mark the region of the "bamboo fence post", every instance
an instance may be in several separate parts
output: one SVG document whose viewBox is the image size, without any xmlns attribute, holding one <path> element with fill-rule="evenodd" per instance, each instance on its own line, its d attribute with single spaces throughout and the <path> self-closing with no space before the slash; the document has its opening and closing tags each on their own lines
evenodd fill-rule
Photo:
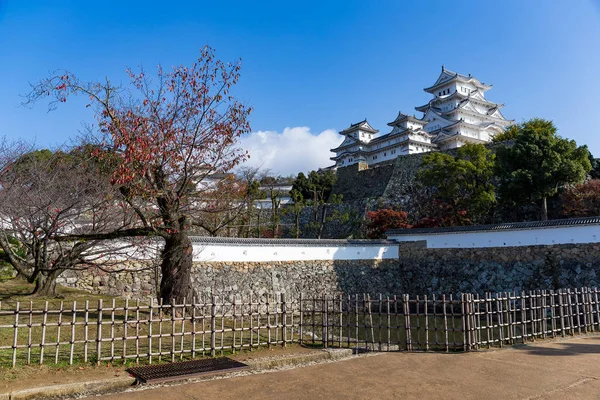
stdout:
<svg viewBox="0 0 600 400">
<path fill-rule="evenodd" d="M 72 310 L 71 333 L 70 348 L 69 361 L 69 365 L 73 365 L 73 359 L 75 340 L 75 335 L 76 313 L 76 302 L 75 300 L 73 301 Z"/>
<path fill-rule="evenodd" d="M 116 301 L 113 297 L 112 302 L 111 312 L 110 331 L 110 356 L 111 362 L 113 362 L 115 357 L 114 358 L 115 342 L 115 315 Z"/>
<path fill-rule="evenodd" d="M 541 297 L 541 303 L 542 311 L 541 309 L 542 325 L 542 338 L 544 339 L 546 338 L 547 330 L 547 310 L 546 291 L 541 289 L 540 293 Z"/>
<path fill-rule="evenodd" d="M 338 347 L 342 348 L 343 332 L 343 299 L 344 299 L 342 294 L 340 294 L 339 297 L 339 328 L 338 333 L 339 331 L 338 342 Z"/>
<path fill-rule="evenodd" d="M 421 350 L 421 333 L 420 312 L 420 296 L 416 294 L 415 298 L 415 302 L 416 308 L 415 307 L 416 325 L 416 344 L 419 350 Z"/>
<path fill-rule="evenodd" d="M 174 300 L 175 299 L 171 299 L 170 304 L 171 327 L 170 338 L 171 338 L 170 355 L 171 362 L 175 362 L 175 312 L 176 314 Z"/>
<path fill-rule="evenodd" d="M 390 351 L 391 342 L 390 338 L 391 334 L 391 325 L 390 304 L 390 300 L 389 296 L 386 296 L 386 306 L 387 326 L 387 351 Z"/>
<path fill-rule="evenodd" d="M 423 295 L 424 309 L 424 323 L 425 343 L 425 351 L 429 351 L 429 333 L 428 312 L 428 300 L 427 295 Z"/>
<path fill-rule="evenodd" d="M 459 346 L 457 346 L 456 338 L 457 334 L 456 323 L 456 318 L 455 307 L 456 299 L 454 299 L 453 294 L 450 294 L 449 297 L 450 310 L 451 314 L 452 326 L 452 334 L 453 342 L 452 340 L 453 349 L 455 349 Z"/>
<path fill-rule="evenodd" d="M 192 313 L 191 318 L 192 332 L 191 355 L 192 359 L 195 359 L 196 355 L 196 322 L 197 324 L 196 315 L 197 303 L 197 298 L 194 296 L 192 300 Z"/>
<path fill-rule="evenodd" d="M 504 292 L 504 309 L 506 313 L 505 320 L 506 318 L 507 329 L 508 341 L 511 346 L 514 342 L 513 325 L 511 310 L 510 293 L 508 292 Z"/>
<path fill-rule="evenodd" d="M 46 332 L 47 321 L 48 309 L 48 301 L 46 301 L 44 307 L 42 321 L 42 334 L 40 346 L 40 365 L 43 365 L 44 351 Z"/>
<path fill-rule="evenodd" d="M 89 328 L 89 300 L 85 300 L 84 322 L 84 362 L 87 363 L 88 361 L 88 350 Z"/>
<path fill-rule="evenodd" d="M 256 342 L 257 347 L 260 347 L 261 343 L 261 337 L 260 333 L 261 329 L 261 308 L 260 310 L 262 296 L 258 296 L 256 303 L 256 313 L 257 321 L 256 319 L 257 327 L 257 336 L 256 334 L 257 340 L 257 344 Z"/>
<path fill-rule="evenodd" d="M 225 327 L 224 324 L 226 312 L 225 303 L 225 298 L 223 295 L 221 302 L 221 304 L 220 313 L 216 313 L 221 316 L 220 317 L 221 324 L 220 331 L 220 355 L 223 356 L 224 352 L 224 331 Z"/>
<path fill-rule="evenodd" d="M 381 313 L 382 305 L 382 295 L 380 292 L 378 302 L 378 331 L 378 351 L 382 351 L 382 311 Z"/>
<path fill-rule="evenodd" d="M 360 336 L 359 327 L 359 311 L 358 294 L 355 294 L 355 334 L 356 338 L 355 343 L 355 350 L 356 354 L 358 354 L 359 348 L 359 334 Z"/>
<path fill-rule="evenodd" d="M 527 319 L 526 306 L 526 300 L 525 291 L 521 290 L 521 331 L 522 343 L 525 343 L 527 332 L 526 317 Z"/>
<path fill-rule="evenodd" d="M 327 305 L 327 301 L 325 295 L 323 295 L 322 298 L 322 339 L 323 347 L 326 348 L 328 347 L 328 333 L 327 328 L 328 320 Z"/>
<path fill-rule="evenodd" d="M 467 337 L 466 333 L 467 325 L 466 319 L 465 300 L 465 294 L 461 292 L 461 298 L 460 302 L 461 306 L 461 317 L 462 323 L 463 345 L 463 349 L 464 351 L 468 351 Z"/>
<path fill-rule="evenodd" d="M 159 312 L 159 324 L 158 345 L 158 356 L 159 362 L 162 361 L 162 330 L 163 318 L 163 309 L 164 301 L 161 296 L 159 300 L 158 310 Z"/>
<path fill-rule="evenodd" d="M 598 297 L 598 289 L 596 286 L 594 289 L 595 314 L 595 325 L 597 329 L 596 330 L 600 329 L 600 303 Z"/>
<path fill-rule="evenodd" d="M 28 343 L 27 364 L 29 365 L 31 362 L 31 358 L 32 336 L 33 314 L 33 301 L 30 301 L 29 313 L 28 330 Z"/>
<path fill-rule="evenodd" d="M 123 326 L 123 333 L 122 354 L 122 364 L 126 364 L 127 357 L 126 359 L 127 350 L 127 340 L 128 334 L 127 336 L 128 324 L 128 303 L 129 299 L 125 299 L 125 302 L 123 310 L 124 311 Z"/>
<path fill-rule="evenodd" d="M 12 349 L 12 367 L 14 368 L 16 364 L 17 347 L 18 339 L 19 316 L 20 303 L 18 300 L 16 303 L 14 314 L 15 315 L 14 320 L 14 333 Z"/>
<path fill-rule="evenodd" d="M 136 357 L 136 364 L 139 364 L 140 356 L 139 344 L 139 340 L 140 334 L 139 335 L 140 323 L 140 316 L 139 312 L 140 310 L 139 299 L 140 298 L 136 299 L 136 312 L 135 316 L 136 320 L 135 327 L 136 335 L 135 339 Z"/>
<path fill-rule="evenodd" d="M 206 352 L 206 321 L 207 313 L 206 308 L 207 306 L 206 301 L 206 296 L 201 294 L 200 295 L 200 302 L 202 305 L 202 309 L 201 307 L 202 313 L 202 340 L 202 356 L 205 356 Z"/>
<path fill-rule="evenodd" d="M 102 332 L 102 307 L 103 303 L 102 299 L 98 299 L 97 318 L 97 328 L 96 343 L 97 365 L 100 365 L 101 359 Z"/>
<path fill-rule="evenodd" d="M 502 294 L 500 293 L 496 293 L 496 297 L 495 299 L 497 315 L 498 319 L 499 335 L 499 342 L 500 348 L 502 348 L 504 344 L 505 337 L 504 332 L 504 317 L 502 303 Z"/>
<path fill-rule="evenodd" d="M 492 320 L 491 309 L 491 295 L 488 291 L 484 295 L 484 302 L 485 306 L 484 308 L 485 312 L 486 330 L 487 347 L 490 348 L 493 342 Z"/>
<path fill-rule="evenodd" d="M 232 320 L 233 318 L 232 324 L 233 328 L 232 329 L 232 353 L 235 354 L 236 350 L 237 318 L 237 295 L 235 294 L 233 295 L 232 296 Z"/>
<path fill-rule="evenodd" d="M 347 348 L 350 349 L 351 343 L 351 316 L 352 302 L 351 295 L 347 295 L 346 297 L 347 311 L 346 319 L 347 343 Z"/>
<path fill-rule="evenodd" d="M 271 326 L 270 309 L 269 294 L 266 294 L 266 313 L 267 333 L 267 346 L 270 350 L 271 346 Z"/>
<path fill-rule="evenodd" d="M 405 343 L 407 351 L 412 351 L 412 339 L 410 319 L 410 315 L 409 294 L 405 294 L 403 297 L 403 307 L 405 323 Z"/>
<path fill-rule="evenodd" d="M 438 326 L 437 317 L 436 302 L 436 298 L 435 294 L 432 294 L 431 299 L 432 303 L 432 307 L 433 329 L 433 340 L 435 348 L 438 349 L 439 345 L 438 336 Z"/>
<path fill-rule="evenodd" d="M 565 338 L 565 322 L 564 317 L 563 292 L 560 288 L 558 291 L 559 311 L 560 316 L 561 332 L 561 336 Z"/>
<path fill-rule="evenodd" d="M 287 306 L 285 297 L 285 293 L 281 293 L 281 299 L 282 323 L 282 329 L 283 329 L 282 333 L 283 347 L 286 347 L 287 345 Z"/>
<path fill-rule="evenodd" d="M 397 295 L 393 295 L 394 309 L 394 315 L 395 327 L 394 331 L 396 336 L 396 341 L 395 341 L 398 347 L 398 350 L 402 350 L 400 348 L 400 330 L 399 315 L 398 310 Z"/>
<path fill-rule="evenodd" d="M 302 346 L 303 342 L 303 296 L 302 291 L 299 296 L 299 342 Z"/>
<path fill-rule="evenodd" d="M 375 344 L 373 320 L 372 312 L 372 308 L 370 294 L 367 294 L 368 307 L 369 317 L 369 321 L 371 336 L 371 349 L 373 349 Z"/>
<path fill-rule="evenodd" d="M 551 324 L 552 338 L 556 337 L 556 320 L 555 299 L 555 294 L 554 290 L 550 290 L 549 293 L 549 303 L 551 319 Z"/>
<path fill-rule="evenodd" d="M 571 289 L 567 289 L 567 302 L 569 326 L 570 327 L 571 335 L 574 335 L 574 325 L 573 310 L 573 306 L 571 293 Z"/>
<path fill-rule="evenodd" d="M 60 341 L 60 337 L 62 321 L 63 307 L 63 301 L 61 301 L 59 310 L 57 326 L 57 336 L 55 352 L 55 364 L 58 364 L 59 353 Z"/>
<path fill-rule="evenodd" d="M 215 338 L 216 332 L 215 334 L 216 328 L 216 300 L 214 295 L 212 296 L 211 313 L 211 335 L 210 340 L 211 344 L 210 345 L 211 355 L 213 358 L 216 354 L 216 336 Z"/>
<path fill-rule="evenodd" d="M 580 310 L 581 310 L 580 292 L 577 288 L 574 289 L 575 299 L 575 305 L 577 324 L 578 334 L 581 334 L 581 320 L 580 316 L 581 314 Z"/>
<path fill-rule="evenodd" d="M 184 296 L 183 301 L 183 306 L 181 312 L 181 328 L 180 355 L 180 360 L 182 360 L 183 359 L 184 351 L 185 327 L 186 317 L 186 307 L 187 309 L 186 300 L 187 300 Z"/>
<path fill-rule="evenodd" d="M 447 319 L 446 300 L 446 295 L 442 294 L 443 321 L 444 331 L 444 350 L 449 353 L 449 348 L 448 327 Z"/>
<path fill-rule="evenodd" d="M 250 330 L 250 351 L 252 351 L 254 346 L 253 337 L 254 337 L 253 320 L 253 316 L 252 297 L 252 293 L 250 293 L 249 296 L 249 310 Z"/>
<path fill-rule="evenodd" d="M 148 360 L 149 364 L 152 364 L 153 350 L 152 341 L 153 331 L 152 333 L 153 313 L 153 306 L 154 298 L 150 296 L 149 307 L 148 328 Z"/>
<path fill-rule="evenodd" d="M 240 305 L 241 309 L 240 318 L 240 323 L 241 327 L 240 334 L 240 350 L 242 350 L 244 346 L 244 333 L 245 327 L 244 318 L 245 314 L 244 307 L 244 299 L 243 295 L 240 295 Z M 292 341 L 293 339 L 293 326 L 292 328 Z M 293 313 L 292 315 L 292 323 L 293 321 Z"/>
</svg>

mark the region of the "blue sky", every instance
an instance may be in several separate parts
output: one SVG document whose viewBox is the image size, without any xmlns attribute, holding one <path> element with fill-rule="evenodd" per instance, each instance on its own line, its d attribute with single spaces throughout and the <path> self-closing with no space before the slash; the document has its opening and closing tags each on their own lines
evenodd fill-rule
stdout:
<svg viewBox="0 0 600 400">
<path fill-rule="evenodd" d="M 284 174 L 330 165 L 328 150 L 341 141 L 335 132 L 366 117 L 372 125 L 384 132 L 399 110 L 415 114 L 414 107 L 426 103 L 430 96 L 421 89 L 435 82 L 442 64 L 455 72 L 470 73 L 495 87 L 486 94 L 490 100 L 506 104 L 504 116 L 519 121 L 533 117 L 553 119 L 561 135 L 588 145 L 593 154 L 600 158 L 600 129 L 598 125 L 600 85 L 600 0 L 540 1 L 350 1 L 185 1 L 171 2 L 135 1 L 44 1 L 0 0 L 0 136 L 34 140 L 39 147 L 64 144 L 81 129 L 81 121 L 92 121 L 92 115 L 78 102 L 69 102 L 50 114 L 43 103 L 32 109 L 20 107 L 21 95 L 28 91 L 28 84 L 56 69 L 68 69 L 85 79 L 109 78 L 117 82 L 125 80 L 125 67 L 142 65 L 149 71 L 159 63 L 165 66 L 191 63 L 205 44 L 213 46 L 222 60 L 243 59 L 242 79 L 234 93 L 254 109 L 251 119 L 253 133 L 241 142 L 251 150 L 251 163 Z"/>
</svg>

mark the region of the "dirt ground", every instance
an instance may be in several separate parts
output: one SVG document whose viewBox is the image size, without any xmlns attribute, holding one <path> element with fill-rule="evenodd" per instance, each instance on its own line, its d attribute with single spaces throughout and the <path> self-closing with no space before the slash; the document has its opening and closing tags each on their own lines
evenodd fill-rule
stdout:
<svg viewBox="0 0 600 400">
<path fill-rule="evenodd" d="M 104 400 L 227 399 L 378 399 L 600 399 L 600 335 L 592 335 L 560 340 L 538 342 L 534 344 L 507 349 L 459 354 L 419 353 L 389 353 L 373 356 L 359 357 L 344 361 L 269 373 L 214 380 L 190 384 L 133 391 L 99 398 Z"/>
</svg>

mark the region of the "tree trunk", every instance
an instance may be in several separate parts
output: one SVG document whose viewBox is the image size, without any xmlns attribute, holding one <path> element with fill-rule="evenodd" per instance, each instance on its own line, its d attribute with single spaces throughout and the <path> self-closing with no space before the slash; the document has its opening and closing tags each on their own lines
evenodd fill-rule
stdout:
<svg viewBox="0 0 600 400">
<path fill-rule="evenodd" d="M 545 198 L 544 196 L 541 201 L 541 220 L 543 221 L 547 221 L 548 219 L 547 200 L 546 196 Z"/>
<path fill-rule="evenodd" d="M 62 271 L 60 270 L 55 270 L 48 273 L 40 273 L 37 277 L 35 283 L 35 287 L 33 293 L 35 296 L 44 297 L 56 297 L 56 280 Z"/>
<path fill-rule="evenodd" d="M 322 207 L 322 211 L 321 218 L 318 230 L 317 239 L 321 239 L 325 223 L 327 210 L 327 203 L 323 203 Z"/>
<path fill-rule="evenodd" d="M 165 245 L 162 254 L 162 260 L 161 267 L 162 277 L 160 285 L 160 297 L 163 301 L 163 304 L 182 304 L 184 300 L 191 302 L 194 296 L 194 291 L 191 282 L 191 275 L 193 251 L 192 243 L 186 232 L 181 232 L 170 236 L 165 241 Z"/>
</svg>

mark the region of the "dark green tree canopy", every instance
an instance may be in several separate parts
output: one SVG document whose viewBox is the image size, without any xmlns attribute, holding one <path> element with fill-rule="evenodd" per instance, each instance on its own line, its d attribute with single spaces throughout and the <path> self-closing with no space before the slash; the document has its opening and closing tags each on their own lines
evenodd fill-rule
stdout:
<svg viewBox="0 0 600 400">
<path fill-rule="evenodd" d="M 497 149 L 496 173 L 499 179 L 499 194 L 503 201 L 518 205 L 522 204 L 533 203 L 539 204 L 542 220 L 547 219 L 547 212 L 546 199 L 556 194 L 561 187 L 582 182 L 587 174 L 591 169 L 591 164 L 588 157 L 589 153 L 586 146 L 577 147 L 576 141 L 560 138 L 552 121 L 535 118 L 518 125 L 518 133 L 513 144 L 501 146 Z"/>
<path fill-rule="evenodd" d="M 477 144 L 466 144 L 457 150 L 456 157 L 446 153 L 436 152 L 429 153 L 423 157 L 423 163 L 417 175 L 417 182 L 424 187 L 431 189 L 433 200 L 445 205 L 448 210 L 455 215 L 466 211 L 468 218 L 479 222 L 483 221 L 495 202 L 495 188 L 491 181 L 493 170 L 495 155 L 483 145 Z"/>
</svg>

